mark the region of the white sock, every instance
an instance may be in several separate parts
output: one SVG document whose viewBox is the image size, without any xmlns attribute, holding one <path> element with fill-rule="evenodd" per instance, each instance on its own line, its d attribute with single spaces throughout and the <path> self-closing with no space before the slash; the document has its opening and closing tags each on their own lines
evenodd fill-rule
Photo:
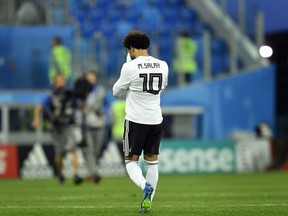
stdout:
<svg viewBox="0 0 288 216">
<path fill-rule="evenodd" d="M 154 189 L 153 193 L 151 197 L 151 199 L 152 201 L 156 190 L 156 189 L 159 177 L 158 164 L 158 160 L 156 161 L 146 161 L 145 159 L 145 163 L 147 171 L 146 177 L 146 181 L 152 185 Z"/>
<path fill-rule="evenodd" d="M 143 175 L 142 172 L 142 171 L 138 164 L 138 161 L 125 160 L 126 168 L 128 174 L 131 180 L 139 187 L 140 187 L 142 191 L 144 190 L 146 182 L 146 180 Z"/>
</svg>

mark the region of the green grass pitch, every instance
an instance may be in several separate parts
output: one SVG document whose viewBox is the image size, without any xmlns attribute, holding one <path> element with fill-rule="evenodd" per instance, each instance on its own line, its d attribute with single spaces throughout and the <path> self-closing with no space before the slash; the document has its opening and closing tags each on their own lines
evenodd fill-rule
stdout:
<svg viewBox="0 0 288 216">
<path fill-rule="evenodd" d="M 229 216 L 248 215 L 255 216 L 259 215 L 276 216 L 288 215 L 288 173 L 282 172 L 268 172 L 266 173 L 242 174 L 200 174 L 178 175 L 160 175 L 159 184 L 156 195 L 153 201 L 152 210 L 148 215 L 161 216 L 183 216 L 198 215 Z M 132 183 L 127 176 L 124 177 L 110 177 L 105 178 L 97 185 L 85 181 L 82 185 L 75 186 L 71 180 L 67 180 L 65 185 L 59 185 L 56 179 L 44 180 L 0 180 L 0 216 L 23 216 L 27 215 L 32 216 L 36 215 L 47 216 L 74 216 L 104 215 L 111 216 L 117 215 L 126 216 L 139 215 L 138 210 L 142 195 L 140 189 Z"/>
</svg>

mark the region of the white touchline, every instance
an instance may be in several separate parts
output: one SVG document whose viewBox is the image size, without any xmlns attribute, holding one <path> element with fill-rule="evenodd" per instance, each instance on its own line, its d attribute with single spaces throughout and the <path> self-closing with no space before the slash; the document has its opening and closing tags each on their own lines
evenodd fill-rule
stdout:
<svg viewBox="0 0 288 216">
<path fill-rule="evenodd" d="M 218 206 L 225 207 L 273 207 L 284 206 L 288 206 L 288 203 L 268 203 L 252 204 L 247 204 L 243 203 L 245 204 L 234 204 L 236 205 L 231 204 L 230 206 L 230 204 L 224 205 L 226 204 L 222 205 L 220 205 Z"/>
<path fill-rule="evenodd" d="M 125 208 L 129 208 L 132 206 L 128 205 L 126 206 L 120 205 L 106 206 L 108 205 L 96 206 L 15 206 L 17 205 L 13 206 L 12 205 L 8 206 L 0 206 L 0 209 L 45 209 L 49 208 L 60 209 L 104 209 L 110 209 L 117 208 L 120 206 Z M 221 205 L 217 205 L 217 207 L 273 207 L 288 206 L 288 203 L 273 203 L 253 204 L 247 204 L 243 203 L 245 204 L 234 204 L 236 205 L 231 204 L 230 206 L 230 204 L 224 205 L 226 204 Z M 188 207 L 187 205 L 185 206 L 184 204 L 183 208 L 187 207 L 192 208 L 205 208 L 208 206 L 206 205 L 191 205 L 191 203 Z M 174 208 L 174 206 L 172 205 L 160 205 L 160 207 L 165 207 L 170 208 L 168 207 Z"/>
<path fill-rule="evenodd" d="M 104 208 L 109 209 L 114 208 L 119 206 L 0 206 L 0 209 L 35 209 L 33 208 L 38 209 L 53 208 L 60 209 L 91 209 Z"/>
</svg>

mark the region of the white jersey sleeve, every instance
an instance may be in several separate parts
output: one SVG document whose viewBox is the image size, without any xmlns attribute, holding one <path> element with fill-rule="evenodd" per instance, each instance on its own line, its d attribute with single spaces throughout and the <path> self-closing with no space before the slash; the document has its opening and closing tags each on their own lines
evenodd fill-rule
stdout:
<svg viewBox="0 0 288 216">
<path fill-rule="evenodd" d="M 130 54 L 128 52 L 126 58 L 126 63 L 131 61 L 132 60 Z"/>
<path fill-rule="evenodd" d="M 113 95 L 118 98 L 123 97 L 126 93 L 128 89 L 130 83 L 129 76 L 129 71 L 125 63 L 122 67 L 119 79 L 117 81 L 113 86 Z"/>
<path fill-rule="evenodd" d="M 168 67 L 167 63 L 158 59 L 154 58 L 150 56 L 140 56 L 130 62 L 123 64 L 119 78 L 113 87 L 113 95 L 117 97 L 121 96 L 125 92 L 127 92 L 126 97 L 126 119 L 137 123 L 146 124 L 160 124 L 163 120 L 160 104 L 160 97 L 161 93 L 167 85 L 168 79 Z"/>
<path fill-rule="evenodd" d="M 113 90 L 113 95 L 118 98 L 122 98 L 126 93 L 128 85 L 129 82 L 127 82 L 128 74 L 127 69 L 125 69 L 125 63 L 122 68 L 119 80 L 118 79 L 117 85 L 114 85 Z M 129 53 L 127 53 L 126 59 L 126 63 L 131 62 L 132 60 Z M 124 75 L 122 75 L 123 73 L 122 71 L 126 71 Z"/>
</svg>

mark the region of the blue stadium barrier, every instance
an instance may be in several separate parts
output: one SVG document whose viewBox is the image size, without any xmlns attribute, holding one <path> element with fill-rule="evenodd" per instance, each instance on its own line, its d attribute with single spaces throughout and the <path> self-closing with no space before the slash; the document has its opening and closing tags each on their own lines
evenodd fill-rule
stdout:
<svg viewBox="0 0 288 216">
<path fill-rule="evenodd" d="M 52 37 L 59 36 L 63 39 L 63 44 L 69 48 L 72 46 L 72 27 L 48 27 L 0 27 L 0 46 L 1 48 L 0 55 L 4 60 L 5 63 L 3 67 L 0 67 L 0 89 L 32 89 L 30 88 L 38 89 L 49 88 L 50 86 L 48 78 L 48 65 L 50 56 L 51 42 Z"/>
<path fill-rule="evenodd" d="M 270 66 L 234 76 L 212 82 L 205 83 L 198 83 L 184 88 L 169 90 L 165 91 L 162 98 L 162 106 L 200 106 L 204 109 L 202 133 L 204 139 L 221 139 L 226 138 L 231 133 L 238 130 L 242 130 L 253 131 L 256 125 L 265 120 L 274 130 L 275 106 L 275 67 L 272 65 Z"/>
<path fill-rule="evenodd" d="M 49 91 L 7 91 L 0 91 L 0 104 L 34 104 L 41 103 L 43 99 L 49 92 Z"/>
</svg>

